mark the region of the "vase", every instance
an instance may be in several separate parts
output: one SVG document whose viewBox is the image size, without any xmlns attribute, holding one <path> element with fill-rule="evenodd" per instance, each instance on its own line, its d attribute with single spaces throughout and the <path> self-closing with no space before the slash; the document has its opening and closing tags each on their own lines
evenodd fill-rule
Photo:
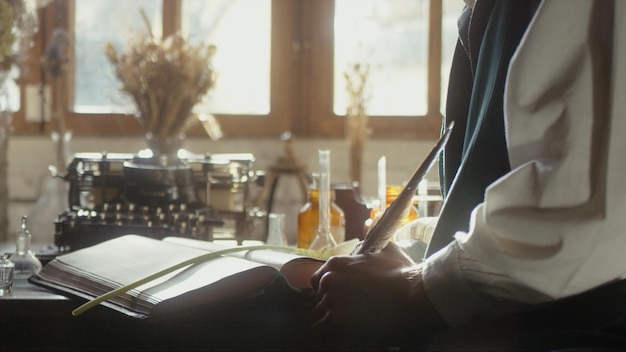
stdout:
<svg viewBox="0 0 626 352">
<path fill-rule="evenodd" d="M 164 136 L 158 136 L 148 132 L 145 136 L 147 145 L 150 152 L 147 156 L 140 155 L 144 161 L 162 166 L 174 166 L 179 164 L 180 160 L 178 157 L 178 153 L 181 149 L 185 139 L 185 134 L 182 133 L 174 135 Z"/>
<path fill-rule="evenodd" d="M 162 137 L 151 134 L 153 133 L 147 132 L 146 137 L 147 145 L 154 155 L 173 154 L 177 154 L 181 148 L 185 139 L 185 135 L 181 133 L 176 135 L 168 136 L 162 136 Z"/>
</svg>

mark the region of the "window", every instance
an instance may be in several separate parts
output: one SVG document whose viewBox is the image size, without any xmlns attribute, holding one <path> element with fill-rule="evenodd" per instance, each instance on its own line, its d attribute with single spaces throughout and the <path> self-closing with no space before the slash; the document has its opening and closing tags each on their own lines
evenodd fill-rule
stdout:
<svg viewBox="0 0 626 352">
<path fill-rule="evenodd" d="M 219 114 L 234 114 L 267 115 L 270 111 L 270 84 L 271 72 L 270 68 L 271 28 L 271 0 L 183 0 L 182 31 L 191 43 L 202 42 L 217 45 L 218 51 L 213 64 L 219 76 L 217 85 L 204 102 L 201 109 L 208 112 Z"/>
<path fill-rule="evenodd" d="M 132 101 L 118 89 L 119 84 L 114 76 L 111 67 L 104 54 L 104 47 L 107 42 L 111 42 L 118 47 L 123 47 L 130 33 L 146 30 L 146 24 L 140 19 L 140 9 L 144 11 L 149 21 L 151 29 L 155 36 L 162 36 L 162 7 L 160 1 L 146 0 L 128 0 L 116 2 L 115 6 L 111 6 L 111 0 L 75 1 L 74 10 L 74 56 L 73 93 L 72 110 L 79 113 L 132 113 Z M 101 23 L 115 23 L 115 26 L 102 26 Z"/>
<path fill-rule="evenodd" d="M 19 111 L 20 107 L 20 92 L 18 87 L 14 80 L 20 75 L 17 69 L 12 69 L 5 73 L 0 73 L 0 74 L 5 74 L 8 76 L 0 77 L 0 111 L 10 111 L 15 112 Z"/>
<path fill-rule="evenodd" d="M 369 115 L 396 116 L 422 116 L 427 114 L 428 26 L 428 0 L 335 0 L 334 35 L 334 114 L 344 115 L 347 107 L 343 73 L 351 64 L 360 63 L 369 66 L 369 91 L 365 94 L 369 98 L 367 102 L 367 111 Z"/>
<path fill-rule="evenodd" d="M 373 137 L 434 138 L 438 135 L 450 54 L 455 42 L 457 17 L 463 4 L 461 0 L 133 0 L 115 2 L 115 7 L 110 0 L 56 0 L 40 11 L 42 25 L 32 52 L 35 58 L 42 55 L 55 28 L 65 28 L 70 35 L 70 63 L 62 82 L 54 82 L 39 70 L 36 59 L 30 61 L 30 71 L 21 79 L 22 90 L 42 84 L 52 89 L 56 111 L 61 111 L 69 126 L 76 134 L 93 135 L 140 134 L 143 128 L 132 118 L 132 102 L 117 90 L 118 84 L 104 55 L 103 44 L 110 41 L 123 46 L 129 32 L 147 28 L 138 9 L 143 10 L 156 35 L 182 32 L 191 42 L 202 41 L 216 45 L 218 49 L 213 64 L 219 75 L 217 85 L 198 108 L 215 114 L 228 137 L 277 136 L 287 129 L 300 136 L 342 137 L 345 108 L 345 84 L 341 75 L 349 63 L 359 61 L 370 64 L 372 73 L 372 97 L 368 110 Z M 53 129 L 50 122 L 42 124 L 22 113 L 16 114 L 16 133 L 33 133 Z M 203 133 L 199 128 L 188 132 L 192 135 Z"/>
</svg>

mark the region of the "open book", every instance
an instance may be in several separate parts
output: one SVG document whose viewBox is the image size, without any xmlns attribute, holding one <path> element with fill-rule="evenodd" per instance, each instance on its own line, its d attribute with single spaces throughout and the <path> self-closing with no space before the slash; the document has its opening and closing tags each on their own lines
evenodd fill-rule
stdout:
<svg viewBox="0 0 626 352">
<path fill-rule="evenodd" d="M 322 265 L 324 261 L 284 252 L 265 250 L 254 250 L 220 257 L 180 269 L 110 299 L 102 304 L 134 317 L 142 318 L 180 311 L 203 305 L 257 296 L 266 293 L 270 287 L 285 287 L 295 294 L 311 288 L 309 281 L 313 272 Z M 99 244 L 59 256 L 46 265 L 40 272 L 29 279 L 33 283 L 87 299 L 91 299 L 144 278 L 179 263 L 206 253 L 226 248 L 216 243 L 176 237 L 168 237 L 161 240 L 135 235 L 125 235 Z"/>
</svg>

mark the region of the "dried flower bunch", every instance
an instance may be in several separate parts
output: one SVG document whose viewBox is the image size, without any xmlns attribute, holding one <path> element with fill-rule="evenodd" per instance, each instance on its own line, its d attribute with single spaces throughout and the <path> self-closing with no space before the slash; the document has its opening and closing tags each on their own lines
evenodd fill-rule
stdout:
<svg viewBox="0 0 626 352">
<path fill-rule="evenodd" d="M 163 39 L 154 37 L 149 27 L 147 33 L 140 33 L 129 40 L 127 50 L 120 55 L 111 43 L 106 44 L 105 52 L 108 59 L 114 66 L 116 75 L 122 83 L 121 89 L 132 97 L 136 105 L 138 118 L 148 134 L 159 139 L 164 139 L 179 136 L 198 119 L 192 115 L 192 109 L 215 84 L 215 73 L 211 62 L 216 50 L 216 46 L 203 44 L 191 45 L 178 32 Z"/>
<path fill-rule="evenodd" d="M 0 0 L 0 70 L 8 70 L 10 67 L 19 51 L 25 49 L 31 41 L 32 34 L 37 31 L 37 22 L 35 9 L 37 4 L 34 0 Z M 40 0 L 39 6 L 45 5 L 46 1 Z"/>
<path fill-rule="evenodd" d="M 368 133 L 368 116 L 366 112 L 366 103 L 368 99 L 365 93 L 369 74 L 369 65 L 356 63 L 350 66 L 348 70 L 344 72 L 344 78 L 346 82 L 346 88 L 348 95 L 348 102 L 345 131 L 350 153 L 350 170 L 352 181 L 361 182 L 361 170 L 363 149 Z"/>
<path fill-rule="evenodd" d="M 344 78 L 346 82 L 346 89 L 348 94 L 349 102 L 347 113 L 347 115 L 356 116 L 366 115 L 365 110 L 366 101 L 369 99 L 365 94 L 365 87 L 366 89 L 369 73 L 369 65 L 356 63 L 350 66 L 349 69 L 344 72 Z"/>
<path fill-rule="evenodd" d="M 4 62 L 5 58 L 12 54 L 12 50 L 14 39 L 13 27 L 14 19 L 14 15 L 13 6 L 7 1 L 0 1 L 0 63 Z"/>
</svg>

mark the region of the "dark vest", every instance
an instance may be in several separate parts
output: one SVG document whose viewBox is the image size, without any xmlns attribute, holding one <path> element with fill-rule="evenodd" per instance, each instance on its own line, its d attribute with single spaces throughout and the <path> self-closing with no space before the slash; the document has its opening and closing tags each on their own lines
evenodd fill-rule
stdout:
<svg viewBox="0 0 626 352">
<path fill-rule="evenodd" d="M 455 122 L 454 130 L 440 160 L 440 177 L 444 202 L 437 225 L 427 251 L 428 256 L 449 244 L 457 231 L 468 231 L 470 215 L 475 206 L 483 201 L 486 187 L 510 170 L 504 131 L 503 108 L 504 89 L 509 63 L 539 3 L 535 0 L 478 0 L 473 10 L 466 8 L 459 19 L 459 36 L 452 63 L 444 122 L 443 127 L 451 121 Z"/>
</svg>

